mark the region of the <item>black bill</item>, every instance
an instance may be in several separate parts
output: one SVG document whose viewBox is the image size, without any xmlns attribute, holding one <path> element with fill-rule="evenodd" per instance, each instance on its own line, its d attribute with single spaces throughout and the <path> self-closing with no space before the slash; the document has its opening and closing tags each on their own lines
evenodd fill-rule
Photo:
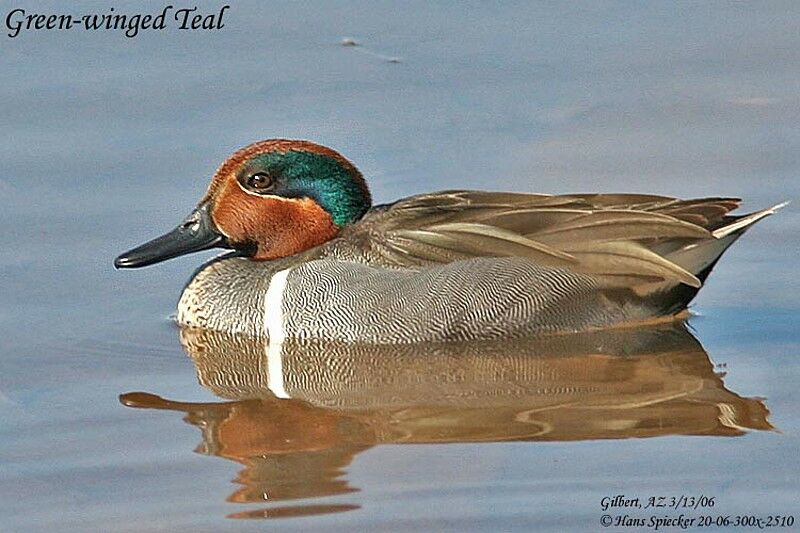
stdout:
<svg viewBox="0 0 800 533">
<path fill-rule="evenodd" d="M 196 209 L 175 229 L 153 240 L 122 254 L 114 260 L 115 268 L 137 268 L 153 264 L 183 255 L 215 247 L 228 248 L 233 248 L 226 237 L 219 231 L 211 218 L 207 205 L 202 205 Z"/>
</svg>

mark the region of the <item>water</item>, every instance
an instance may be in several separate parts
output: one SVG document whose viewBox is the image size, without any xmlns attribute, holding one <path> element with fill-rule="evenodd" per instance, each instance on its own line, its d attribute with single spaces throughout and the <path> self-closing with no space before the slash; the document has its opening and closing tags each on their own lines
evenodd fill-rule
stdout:
<svg viewBox="0 0 800 533">
<path fill-rule="evenodd" d="M 427 190 L 461 187 L 549 192 L 626 191 L 685 196 L 736 195 L 751 209 L 798 197 L 800 12 L 794 3 L 643 5 L 608 2 L 577 8 L 542 4 L 443 6 L 420 4 L 235 4 L 224 31 L 213 33 L 159 32 L 128 39 L 117 33 L 31 32 L 3 42 L 0 113 L 7 136 L 0 150 L 0 295 L 0 530 L 215 531 L 264 529 L 262 518 L 281 518 L 269 526 L 300 530 L 598 530 L 603 496 L 713 495 L 719 514 L 800 514 L 798 506 L 798 285 L 795 274 L 800 220 L 793 205 L 753 229 L 727 253 L 693 306 L 692 333 L 668 333 L 669 342 L 648 340 L 624 356 L 612 340 L 560 347 L 465 347 L 456 353 L 427 346 L 412 354 L 343 354 L 355 370 L 350 377 L 317 375 L 299 382 L 293 365 L 320 352 L 299 350 L 281 358 L 288 401 L 276 399 L 246 362 L 253 345 L 226 351 L 243 357 L 197 363 L 169 319 L 181 287 L 205 253 L 134 272 L 114 272 L 112 257 L 176 224 L 193 206 L 219 162 L 237 147 L 264 137 L 309 138 L 340 150 L 367 175 L 378 203 Z M 57 3 L 42 3 L 34 10 L 61 13 Z M 99 9 L 91 4 L 76 4 L 75 13 Z M 363 46 L 341 46 L 347 36 Z"/>
</svg>

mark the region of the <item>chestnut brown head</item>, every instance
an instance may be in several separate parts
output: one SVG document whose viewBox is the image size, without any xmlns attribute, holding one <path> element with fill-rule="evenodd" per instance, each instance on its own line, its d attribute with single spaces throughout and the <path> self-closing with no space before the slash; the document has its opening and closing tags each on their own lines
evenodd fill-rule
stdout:
<svg viewBox="0 0 800 533">
<path fill-rule="evenodd" d="M 121 255 L 114 261 L 117 268 L 132 268 L 144 266 L 189 253 L 214 247 L 231 248 L 255 260 L 269 260 L 292 255 L 326 242 L 336 236 L 343 227 L 360 219 L 371 205 L 370 193 L 362 176 L 352 164 L 335 151 L 308 141 L 275 139 L 254 143 L 236 152 L 223 163 L 214 176 L 207 192 L 195 210 L 173 231 Z"/>
</svg>

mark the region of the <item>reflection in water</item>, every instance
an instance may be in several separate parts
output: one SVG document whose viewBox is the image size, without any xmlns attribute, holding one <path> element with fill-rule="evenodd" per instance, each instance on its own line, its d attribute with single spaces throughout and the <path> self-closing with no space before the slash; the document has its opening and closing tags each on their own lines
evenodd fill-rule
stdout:
<svg viewBox="0 0 800 533">
<path fill-rule="evenodd" d="M 759 399 L 743 398 L 725 388 L 702 346 L 681 324 L 642 329 L 606 331 L 579 335 L 485 343 L 388 346 L 357 346 L 320 343 L 269 345 L 267 341 L 190 328 L 181 332 L 182 343 L 195 364 L 200 382 L 227 403 L 187 403 L 171 401 L 144 392 L 121 395 L 121 402 L 132 407 L 174 410 L 186 413 L 184 420 L 202 430 L 201 453 L 228 458 L 245 465 L 235 481 L 242 487 L 229 497 L 230 502 L 251 503 L 335 495 L 355 491 L 344 477 L 344 469 L 356 454 L 374 445 L 388 443 L 446 443 L 516 441 L 560 441 L 680 435 L 737 436 L 750 429 L 771 430 L 766 407 Z M 356 505 L 310 505 L 268 508 L 231 515 L 236 518 L 267 518 L 347 511 Z"/>
</svg>

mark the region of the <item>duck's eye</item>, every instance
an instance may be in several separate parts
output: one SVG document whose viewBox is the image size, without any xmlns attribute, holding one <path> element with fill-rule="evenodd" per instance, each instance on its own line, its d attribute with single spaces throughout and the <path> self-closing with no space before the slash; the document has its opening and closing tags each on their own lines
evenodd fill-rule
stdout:
<svg viewBox="0 0 800 533">
<path fill-rule="evenodd" d="M 264 191 L 270 189 L 274 184 L 274 179 L 267 174 L 263 173 L 256 173 L 247 178 L 247 186 L 254 190 L 260 191 Z"/>
</svg>

